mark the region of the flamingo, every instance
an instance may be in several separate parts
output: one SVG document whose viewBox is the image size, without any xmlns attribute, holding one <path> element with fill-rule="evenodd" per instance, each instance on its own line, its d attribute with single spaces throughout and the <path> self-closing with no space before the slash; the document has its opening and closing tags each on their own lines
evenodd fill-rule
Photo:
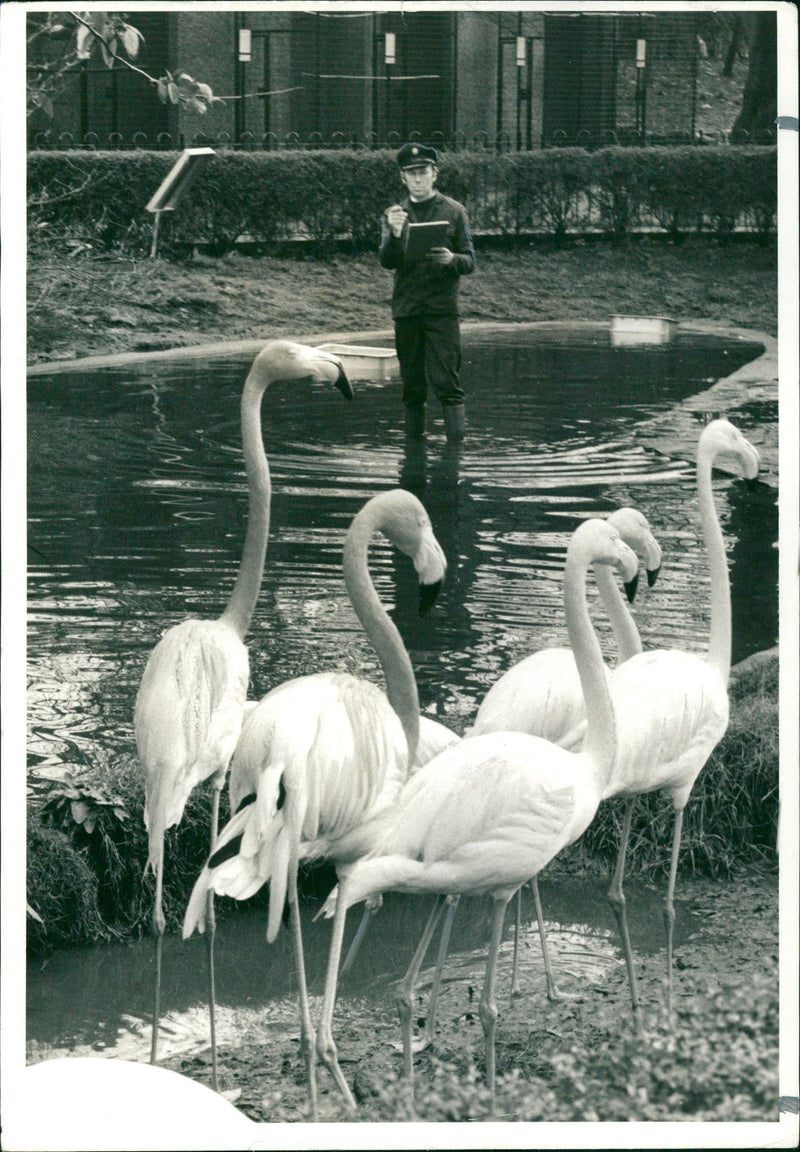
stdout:
<svg viewBox="0 0 800 1152">
<path fill-rule="evenodd" d="M 523 731 L 560 744 L 586 717 L 579 675 L 572 650 L 567 647 L 551 647 L 533 653 L 513 666 L 492 686 L 479 707 L 471 736 L 494 731 Z M 642 643 L 634 620 L 608 566 L 598 564 L 593 575 L 612 629 L 621 663 L 642 651 Z M 607 520 L 616 527 L 625 542 L 643 558 L 650 587 L 656 582 L 662 559 L 661 550 L 650 529 L 647 519 L 636 508 L 624 507 L 610 514 Z"/>
<path fill-rule="evenodd" d="M 307 379 L 333 382 L 349 400 L 353 395 L 340 361 L 329 353 L 280 339 L 267 345 L 255 359 L 245 382 L 241 400 L 241 430 L 248 489 L 248 521 L 241 562 L 235 583 L 222 615 L 214 620 L 187 619 L 169 629 L 150 654 L 137 695 L 134 719 L 135 737 L 145 785 L 144 821 L 149 833 L 148 865 L 156 873 L 153 921 L 156 945 L 155 999 L 150 1062 L 156 1064 L 160 1006 L 162 944 L 165 925 L 162 903 L 165 830 L 179 823 L 191 791 L 201 782 L 212 777 L 211 845 L 216 841 L 220 793 L 240 731 L 249 677 L 249 661 L 244 639 L 254 610 L 262 577 L 268 536 L 271 489 L 269 469 L 262 442 L 260 408 L 265 389 L 274 381 Z M 214 1021 L 213 899 L 210 895 L 208 947 L 212 1060 L 212 1079 L 216 1089 L 216 1051 Z"/>
<path fill-rule="evenodd" d="M 413 559 L 420 582 L 421 609 L 431 606 L 445 574 L 446 562 L 421 502 L 408 491 L 393 489 L 371 498 L 353 519 L 344 544 L 343 563 L 346 589 L 357 615 L 379 657 L 387 692 L 367 680 L 339 672 L 316 673 L 291 680 L 271 690 L 246 717 L 232 763 L 229 787 L 233 817 L 221 833 L 209 861 L 195 884 L 184 919 L 183 938 L 206 928 L 208 893 L 215 892 L 244 900 L 270 880 L 267 940 L 272 943 L 278 931 L 287 893 L 298 986 L 302 1052 L 305 1063 L 312 1116 L 317 1116 L 315 1057 L 306 983 L 297 892 L 299 859 L 331 858 L 339 868 L 370 850 L 384 810 L 394 802 L 413 762 L 419 737 L 419 703 L 412 665 L 399 633 L 379 599 L 368 573 L 368 544 L 378 530 Z"/>
<path fill-rule="evenodd" d="M 699 511 L 710 576 L 711 602 L 708 650 L 705 656 L 678 650 L 654 650 L 634 655 L 613 671 L 610 690 L 618 725 L 618 755 L 602 799 L 620 795 L 627 800 L 616 866 L 609 893 L 623 941 L 634 1018 L 637 1028 L 641 1028 L 637 987 L 627 923 L 623 884 L 625 860 L 635 796 L 654 791 L 666 791 L 675 808 L 670 867 L 664 910 L 667 945 L 667 1011 L 671 1020 L 673 1001 L 673 961 L 674 897 L 684 809 L 697 776 L 726 730 L 729 715 L 728 684 L 731 656 L 731 612 L 730 589 L 724 541 L 713 498 L 712 465 L 722 455 L 747 480 L 756 478 L 760 463 L 758 451 L 728 420 L 718 419 L 705 426 L 698 439 L 696 471 Z"/>
<path fill-rule="evenodd" d="M 385 828 L 370 855 L 339 868 L 338 892 L 327 901 L 324 910 L 334 921 L 317 1043 L 318 1056 L 329 1069 L 350 1108 L 356 1104 L 339 1065 L 332 1027 L 340 955 L 347 911 L 352 905 L 388 890 L 417 894 L 490 894 L 493 900 L 491 936 L 480 1008 L 486 1051 L 486 1080 L 493 1092 L 495 1075 L 496 970 L 506 905 L 516 890 L 584 831 L 594 816 L 612 770 L 616 749 L 615 723 L 601 652 L 588 612 L 585 591 L 587 567 L 594 563 L 611 565 L 620 570 L 626 583 L 634 578 L 639 564 L 612 524 L 599 520 L 586 520 L 570 540 L 565 567 L 564 601 L 570 640 L 576 658 L 586 701 L 588 731 L 582 750 L 574 753 L 530 734 L 507 732 L 471 737 L 442 752 L 411 777 L 385 818 Z M 412 1078 L 411 1012 L 414 984 L 442 905 L 438 899 L 397 998 L 402 1026 L 405 1076 Z"/>
<path fill-rule="evenodd" d="M 469 737 L 495 731 L 522 731 L 573 750 L 581 745 L 573 731 L 585 718 L 585 709 L 579 674 L 572 650 L 567 647 L 540 650 L 518 662 L 492 686 L 480 706 Z M 621 662 L 642 651 L 641 640 L 634 619 L 608 565 L 598 564 L 593 570 L 593 576 L 611 624 Z M 616 527 L 624 541 L 643 558 L 649 586 L 655 584 L 662 562 L 662 553 L 645 516 L 633 507 L 623 507 L 609 515 L 606 521 Z M 433 1042 L 436 1008 L 453 921 L 459 900 L 458 896 L 450 896 L 438 952 L 423 1036 L 416 1046 L 420 1051 Z M 563 997 L 554 979 L 547 941 L 537 877 L 531 879 L 543 958 L 548 999 L 555 1000 Z M 521 914 L 521 889 L 517 893 L 511 995 L 518 995 L 517 969 Z M 367 910 L 343 964 L 341 972 L 347 971 L 365 929 Z M 610 680 L 611 670 L 606 667 L 606 677 Z"/>
<path fill-rule="evenodd" d="M 494 731 L 523 731 L 575 750 L 580 744 L 574 733 L 576 726 L 585 721 L 585 709 L 578 670 L 570 647 L 560 647 L 537 651 L 515 664 L 490 689 L 479 708 L 475 723 L 467 734 L 471 736 Z M 598 564 L 593 575 L 612 628 L 621 662 L 642 651 L 642 643 L 634 620 L 608 566 Z M 649 587 L 654 585 L 662 564 L 662 553 L 645 516 L 633 507 L 622 507 L 606 517 L 618 530 L 624 541 L 643 558 Z M 452 896 L 449 901 L 438 953 L 423 1037 L 418 1046 L 419 1051 L 433 1042 L 436 1008 L 458 897 Z M 543 957 L 548 998 L 554 1000 L 562 998 L 552 972 L 537 877 L 531 880 Z M 521 888 L 517 895 L 511 989 L 512 996 L 519 994 L 517 976 L 518 952 L 521 918 Z M 341 976 L 350 968 L 366 929 L 372 911 L 368 906 L 342 965 Z M 439 724 L 442 733 L 432 733 L 431 751 L 443 750 L 450 743 L 444 734 L 449 731 Z M 432 757 L 417 757 L 420 765 Z"/>
<path fill-rule="evenodd" d="M 240 1149 L 257 1147 L 262 1128 L 216 1092 L 181 1074 L 157 1066 L 110 1058 L 73 1056 L 48 1060 L 26 1067 L 22 1073 L 19 1093 L 4 1101 L 3 1133 L 9 1147 L 95 1152 L 111 1148 L 130 1150 L 180 1148 Z"/>
</svg>

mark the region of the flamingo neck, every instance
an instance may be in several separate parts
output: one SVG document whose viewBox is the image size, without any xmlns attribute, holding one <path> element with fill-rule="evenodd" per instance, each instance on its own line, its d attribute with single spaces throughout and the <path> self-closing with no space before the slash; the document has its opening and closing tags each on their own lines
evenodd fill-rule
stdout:
<svg viewBox="0 0 800 1152">
<path fill-rule="evenodd" d="M 568 555 L 565 572 L 564 591 L 564 605 L 570 641 L 580 678 L 587 716 L 587 732 L 581 752 L 589 757 L 601 793 L 610 776 L 616 754 L 616 724 L 600 646 L 589 616 L 586 598 L 586 565 Z"/>
<path fill-rule="evenodd" d="M 376 592 L 368 571 L 368 548 L 372 535 L 382 527 L 368 506 L 354 519 L 345 544 L 343 559 L 345 585 L 351 602 L 358 618 L 378 656 L 384 676 L 388 700 L 401 721 L 408 745 L 409 767 L 413 762 L 419 739 L 419 702 L 416 682 L 410 660 L 399 632 L 383 606 Z"/>
<path fill-rule="evenodd" d="M 642 652 L 642 642 L 635 621 L 616 582 L 609 565 L 593 565 L 593 575 L 612 628 L 618 652 L 618 665 Z"/>
<path fill-rule="evenodd" d="M 243 452 L 248 485 L 248 507 L 247 526 L 242 556 L 236 580 L 221 620 L 230 625 L 242 641 L 249 627 L 258 596 L 262 578 L 269 531 L 271 488 L 270 472 L 263 445 L 261 423 L 261 402 L 267 384 L 251 377 L 246 381 L 241 400 L 241 425 Z"/>
<path fill-rule="evenodd" d="M 711 472 L 713 459 L 713 452 L 700 446 L 697 462 L 697 486 L 700 515 L 709 568 L 711 600 L 708 661 L 718 671 L 723 683 L 727 685 L 730 670 L 732 625 L 729 577 L 724 541 L 714 501 Z"/>
</svg>

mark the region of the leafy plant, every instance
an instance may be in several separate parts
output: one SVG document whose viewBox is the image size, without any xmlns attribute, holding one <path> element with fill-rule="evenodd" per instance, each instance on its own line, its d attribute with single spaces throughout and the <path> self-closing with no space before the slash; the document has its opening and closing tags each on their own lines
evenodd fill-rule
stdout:
<svg viewBox="0 0 800 1152">
<path fill-rule="evenodd" d="M 129 820 L 129 816 L 120 797 L 106 795 L 101 789 L 77 779 L 66 772 L 61 780 L 52 784 L 42 808 L 42 814 L 46 822 L 65 831 L 70 829 L 72 823 L 78 825 L 89 838 L 107 822 L 114 820 L 122 822 Z"/>
</svg>

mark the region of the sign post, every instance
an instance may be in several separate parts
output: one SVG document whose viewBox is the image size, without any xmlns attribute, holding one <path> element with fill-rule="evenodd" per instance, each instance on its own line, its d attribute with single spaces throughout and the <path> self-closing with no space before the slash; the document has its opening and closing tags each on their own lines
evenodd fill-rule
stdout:
<svg viewBox="0 0 800 1152">
<path fill-rule="evenodd" d="M 165 211 L 173 211 L 202 171 L 211 156 L 215 155 L 214 149 L 207 147 L 185 149 L 146 206 L 146 210 L 154 214 L 154 222 L 150 258 L 155 258 L 157 251 L 161 214 Z"/>
</svg>

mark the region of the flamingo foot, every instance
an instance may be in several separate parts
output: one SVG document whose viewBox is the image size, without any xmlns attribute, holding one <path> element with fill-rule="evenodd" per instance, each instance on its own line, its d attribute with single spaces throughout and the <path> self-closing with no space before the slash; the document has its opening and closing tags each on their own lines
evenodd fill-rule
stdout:
<svg viewBox="0 0 800 1152">
<path fill-rule="evenodd" d="M 572 1001 L 581 999 L 580 993 L 574 992 L 565 992 L 554 984 L 547 989 L 547 999 L 553 1002 L 564 1001 Z"/>
</svg>

